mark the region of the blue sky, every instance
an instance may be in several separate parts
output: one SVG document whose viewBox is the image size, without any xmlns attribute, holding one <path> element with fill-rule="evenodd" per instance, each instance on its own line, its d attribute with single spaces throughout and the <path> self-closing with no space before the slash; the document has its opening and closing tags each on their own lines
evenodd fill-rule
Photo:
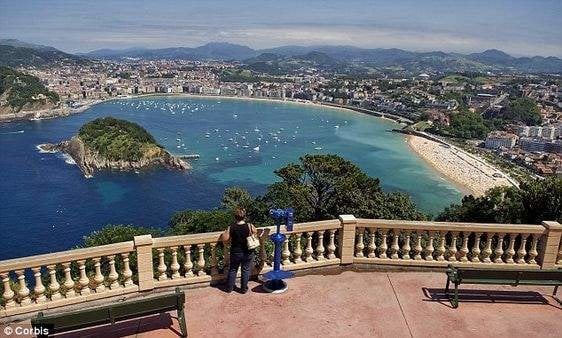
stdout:
<svg viewBox="0 0 562 338">
<path fill-rule="evenodd" d="M 0 0 L 0 38 L 12 38 L 53 46 L 69 52 L 80 52 L 103 48 L 197 46 L 213 41 L 223 41 L 242 44 L 255 48 L 264 48 L 290 44 L 295 45 L 350 45 L 372 48 L 400 48 L 419 51 L 439 50 L 461 52 L 473 52 L 493 48 L 500 49 L 514 55 L 545 55 L 562 56 L 562 0 L 511 1 L 437 1 L 313 0 L 254 1 L 218 0 L 183 1 L 159 0 L 146 1 L 138 0 L 119 1 L 115 0 Z"/>
</svg>

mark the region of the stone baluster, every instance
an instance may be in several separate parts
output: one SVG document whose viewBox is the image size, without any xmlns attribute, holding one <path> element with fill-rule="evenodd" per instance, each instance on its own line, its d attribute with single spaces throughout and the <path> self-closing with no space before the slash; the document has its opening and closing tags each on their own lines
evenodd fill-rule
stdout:
<svg viewBox="0 0 562 338">
<path fill-rule="evenodd" d="M 379 258 L 383 259 L 387 259 L 388 258 L 387 253 L 388 248 L 387 241 L 387 234 L 388 230 L 386 229 L 381 229 L 382 233 L 382 239 L 380 247 L 379 246 L 380 251 Z"/>
<path fill-rule="evenodd" d="M 180 268 L 180 264 L 178 262 L 177 251 L 178 247 L 171 247 L 172 253 L 172 262 L 170 266 L 171 270 L 171 278 L 174 279 L 180 278 L 181 276 L 179 272 Z M 214 246 L 212 246 L 212 254 L 214 257 Z"/>
<path fill-rule="evenodd" d="M 525 257 L 527 253 L 526 248 L 527 239 L 529 235 L 530 234 L 521 234 L 521 241 L 519 249 L 517 252 L 517 256 L 516 263 L 519 264 L 526 264 Z"/>
<path fill-rule="evenodd" d="M 96 289 L 95 287 L 96 292 L 101 292 L 105 291 L 104 278 L 104 277 L 101 272 L 101 262 L 100 264 L 101 259 L 100 257 L 92 259 L 94 260 L 94 264 L 95 272 L 94 281 L 96 284 Z"/>
<path fill-rule="evenodd" d="M 411 235 L 410 231 L 406 230 L 405 234 L 405 238 L 404 243 L 401 250 L 402 252 L 402 259 L 408 260 L 411 259 L 410 255 L 411 247 L 410 245 Z"/>
<path fill-rule="evenodd" d="M 217 243 L 212 243 L 214 242 L 210 243 L 211 255 L 210 259 L 211 261 L 211 267 L 210 272 L 211 270 L 211 275 L 217 275 L 218 273 L 218 262 L 216 254 L 216 247 Z M 178 272 L 178 276 L 179 278 L 179 274 Z"/>
<path fill-rule="evenodd" d="M 224 243 L 226 244 L 223 244 L 223 256 L 224 272 L 226 273 L 230 264 L 230 246 L 228 243 Z M 264 251 L 264 244 L 262 240 L 260 238 L 260 244 L 259 255 L 261 255 L 261 252 Z"/>
<path fill-rule="evenodd" d="M 421 254 L 423 249 L 421 244 L 422 236 L 421 238 L 422 232 L 421 230 L 417 230 L 416 233 L 416 243 L 413 250 L 414 250 L 414 260 L 422 260 L 422 258 Z"/>
<path fill-rule="evenodd" d="M 78 282 L 79 282 L 80 286 L 80 295 L 84 296 L 90 294 L 91 291 L 89 287 L 89 279 L 86 273 L 86 269 L 85 260 L 79 260 L 81 261 L 77 261 L 77 262 L 79 266 L 80 278 Z"/>
<path fill-rule="evenodd" d="M 116 270 L 115 263 L 115 255 L 112 255 L 107 257 L 109 259 L 109 263 L 110 271 L 108 275 L 109 288 L 112 290 L 120 288 L 120 285 L 118 281 L 119 277 L 119 276 Z"/>
<path fill-rule="evenodd" d="M 466 231 L 464 232 L 463 233 L 463 239 L 461 248 L 459 251 L 459 261 L 462 262 L 468 262 L 468 254 L 469 250 L 468 247 L 468 243 L 470 235 L 470 232 Z"/>
<path fill-rule="evenodd" d="M 529 255 L 529 264 L 537 264 L 536 260 L 535 259 L 538 254 L 537 248 L 540 235 L 538 234 L 532 234 L 533 238 L 532 242 L 531 247 L 528 253 Z"/>
<path fill-rule="evenodd" d="M 451 262 L 456 262 L 457 260 L 456 256 L 457 254 L 457 243 L 459 232 L 453 231 L 455 232 L 451 232 L 451 244 L 448 249 L 448 261 Z"/>
<path fill-rule="evenodd" d="M 482 261 L 485 263 L 490 263 L 492 262 L 490 258 L 490 257 L 492 253 L 492 242 L 494 234 L 495 233 L 486 233 L 486 242 L 484 250 L 482 252 Z"/>
<path fill-rule="evenodd" d="M 476 263 L 480 262 L 480 257 L 479 257 L 481 252 L 480 247 L 480 241 L 482 234 L 483 233 L 475 233 L 475 239 L 473 247 L 471 251 L 471 257 L 472 255 L 471 261 Z"/>
<path fill-rule="evenodd" d="M 42 281 L 41 271 L 41 267 L 33 267 L 32 270 L 34 274 L 35 279 L 35 283 L 34 294 L 36 303 L 41 303 L 46 301 L 46 297 L 44 293 L 45 293 L 46 289 L 43 284 Z"/>
<path fill-rule="evenodd" d="M 437 256 L 437 261 L 444 261 L 445 259 L 444 254 L 445 256 L 446 248 L 446 237 L 447 231 L 440 231 L 439 234 L 439 245 L 436 250 Z"/>
<path fill-rule="evenodd" d="M 336 248 L 335 243 L 335 234 L 336 230 L 334 229 L 330 229 L 329 231 L 328 229 L 329 235 L 329 243 L 327 247 L 327 258 L 330 259 L 335 259 L 336 257 L 335 252 Z"/>
<path fill-rule="evenodd" d="M 513 258 L 516 252 L 515 251 L 515 242 L 517 235 L 518 234 L 514 234 L 510 233 L 509 236 L 509 241 L 508 248 L 506 252 L 506 263 L 510 264 L 514 264 L 515 262 Z"/>
<path fill-rule="evenodd" d="M 265 248 L 266 241 L 268 240 L 267 236 L 266 236 L 262 234 L 262 236 L 260 236 L 260 249 L 259 254 L 261 262 L 262 267 L 269 266 L 273 265 L 269 261 L 267 252 Z"/>
<path fill-rule="evenodd" d="M 51 293 L 51 300 L 57 300 L 62 298 L 62 296 L 60 292 L 59 293 L 60 288 L 60 284 L 57 280 L 56 271 L 56 265 L 49 265 L 47 267 L 50 278 L 49 289 Z"/>
<path fill-rule="evenodd" d="M 75 283 L 73 279 L 72 280 L 71 269 L 71 262 L 64 262 L 66 263 L 62 263 L 62 265 L 64 269 L 65 279 L 63 284 L 66 290 L 65 295 L 66 298 L 70 298 L 75 296 L 76 294 L 74 289 L 75 285 Z"/>
<path fill-rule="evenodd" d="M 291 254 L 289 247 L 290 236 L 289 234 L 283 243 L 283 249 L 281 254 L 282 260 L 282 264 L 285 265 L 291 264 L 290 258 Z"/>
<path fill-rule="evenodd" d="M 376 228 L 370 228 L 369 231 L 369 242 L 367 248 L 367 253 L 368 253 L 367 257 L 372 258 L 376 258 L 376 248 L 377 250 L 376 241 Z"/>
<path fill-rule="evenodd" d="M 496 247 L 494 251 L 494 255 L 495 257 L 493 262 L 496 263 L 503 263 L 503 261 L 502 257 L 504 252 L 503 249 L 503 245 L 505 234 L 506 233 L 498 233 L 497 235 L 498 239 Z"/>
<path fill-rule="evenodd" d="M 434 260 L 433 256 L 433 252 L 435 251 L 433 243 L 434 241 L 434 232 L 430 231 L 428 231 L 428 241 L 425 250 L 424 250 L 426 254 L 425 256 L 425 260 L 428 261 L 432 261 Z"/>
<path fill-rule="evenodd" d="M 168 279 L 166 272 L 167 270 L 167 266 L 165 262 L 165 257 L 164 248 L 158 248 L 157 251 L 158 252 L 159 264 L 157 268 L 158 274 L 158 280 L 160 281 L 164 281 Z"/>
<path fill-rule="evenodd" d="M 357 257 L 364 257 L 364 255 L 363 251 L 365 247 L 364 242 L 364 233 L 365 229 L 363 228 L 357 228 L 357 240 L 355 250 L 356 248 L 355 255 Z"/>
<path fill-rule="evenodd" d="M 25 278 L 24 270 L 19 270 L 15 272 L 19 281 L 19 286 L 18 295 L 20 299 L 20 305 L 24 306 L 30 304 L 31 300 L 29 296 L 30 295 L 30 291 L 27 286 Z"/>
<path fill-rule="evenodd" d="M 193 269 L 193 265 L 194 267 L 191 257 L 191 245 L 184 245 L 185 257 L 184 270 L 185 268 L 185 275 L 183 275 L 187 278 L 192 277 L 194 276 Z"/>
<path fill-rule="evenodd" d="M 316 259 L 320 261 L 325 260 L 324 251 L 325 253 L 324 243 L 323 245 L 324 237 L 324 230 L 320 230 L 317 232 L 318 236 L 318 243 L 316 249 Z"/>
<path fill-rule="evenodd" d="M 16 303 L 14 299 L 15 295 L 14 291 L 12 290 L 10 281 L 9 272 L 5 272 L 1 274 L 0 275 L 0 276 L 2 280 L 3 288 L 3 292 L 2 297 L 4 300 L 5 308 L 10 308 L 16 306 Z"/>
<path fill-rule="evenodd" d="M 128 252 L 126 253 L 122 253 L 121 255 L 123 263 L 122 275 L 124 279 L 123 283 L 124 287 L 130 287 L 134 285 L 132 278 L 133 273 L 130 267 L 130 263 L 129 254 Z"/>
<path fill-rule="evenodd" d="M 399 239 L 400 229 L 394 229 L 392 230 L 393 236 L 393 240 L 390 249 L 390 254 L 391 252 L 390 258 L 393 259 L 398 259 L 399 257 L 398 253 L 400 249 L 399 244 Z"/>
<path fill-rule="evenodd" d="M 204 252 L 205 244 L 197 244 L 198 250 L 198 262 L 197 260 L 198 273 L 197 271 L 198 276 L 202 276 L 206 275 L 205 268 L 205 261 Z"/>
<path fill-rule="evenodd" d="M 295 248 L 293 254 L 293 256 L 295 264 L 297 263 L 301 263 L 302 262 L 302 258 L 301 258 L 303 253 L 301 245 L 301 241 L 302 233 L 296 233 L 295 235 L 296 239 L 295 244 Z"/>
<path fill-rule="evenodd" d="M 311 262 L 314 260 L 312 256 L 312 255 L 314 251 L 312 245 L 312 232 L 306 232 L 307 245 L 305 251 L 305 262 Z"/>
<path fill-rule="evenodd" d="M 558 265 L 562 265 L 562 239 L 559 245 L 558 258 L 558 259 L 556 264 Z"/>
</svg>

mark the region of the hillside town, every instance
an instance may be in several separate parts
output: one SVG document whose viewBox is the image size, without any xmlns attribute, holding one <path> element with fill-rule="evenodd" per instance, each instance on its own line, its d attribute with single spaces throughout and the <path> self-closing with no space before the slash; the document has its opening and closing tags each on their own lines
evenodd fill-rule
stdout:
<svg viewBox="0 0 562 338">
<path fill-rule="evenodd" d="M 481 140 L 479 148 L 488 150 L 498 156 L 540 175 L 562 175 L 562 91 L 559 76 L 520 74 L 469 73 L 463 74 L 423 73 L 418 74 L 385 73 L 365 78 L 343 75 L 318 67 L 304 66 L 288 74 L 272 76 L 266 73 L 249 70 L 240 61 L 205 61 L 128 59 L 119 61 L 96 60 L 85 63 L 62 63 L 57 66 L 45 68 L 25 67 L 24 71 L 40 78 L 47 88 L 59 94 L 63 107 L 78 110 L 98 101 L 128 96 L 158 94 L 182 94 L 244 97 L 262 99 L 309 101 L 317 103 L 350 107 L 377 113 L 408 124 L 413 124 L 413 129 L 437 134 L 454 139 L 459 137 L 450 131 L 459 124 L 454 121 L 465 114 L 478 113 L 493 124 L 513 99 L 527 98 L 535 102 L 540 116 L 536 121 L 525 121 L 505 117 L 500 127 L 488 127 L 483 134 L 459 138 Z"/>
</svg>

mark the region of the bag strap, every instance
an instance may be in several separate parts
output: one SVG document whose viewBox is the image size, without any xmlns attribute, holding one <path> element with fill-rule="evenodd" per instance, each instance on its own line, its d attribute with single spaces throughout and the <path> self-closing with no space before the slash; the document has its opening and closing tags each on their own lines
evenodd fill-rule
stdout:
<svg viewBox="0 0 562 338">
<path fill-rule="evenodd" d="M 252 236 L 256 235 L 258 234 L 254 234 L 253 229 L 255 229 L 255 226 L 253 224 L 249 223 L 248 224 L 249 235 Z"/>
</svg>

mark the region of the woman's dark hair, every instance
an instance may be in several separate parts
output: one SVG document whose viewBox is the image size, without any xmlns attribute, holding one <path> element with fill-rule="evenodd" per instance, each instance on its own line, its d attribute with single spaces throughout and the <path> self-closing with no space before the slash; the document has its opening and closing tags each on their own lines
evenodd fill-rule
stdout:
<svg viewBox="0 0 562 338">
<path fill-rule="evenodd" d="M 246 211 L 244 208 L 238 207 L 236 209 L 235 207 L 234 214 L 235 220 L 238 222 L 245 220 L 246 216 Z"/>
</svg>

